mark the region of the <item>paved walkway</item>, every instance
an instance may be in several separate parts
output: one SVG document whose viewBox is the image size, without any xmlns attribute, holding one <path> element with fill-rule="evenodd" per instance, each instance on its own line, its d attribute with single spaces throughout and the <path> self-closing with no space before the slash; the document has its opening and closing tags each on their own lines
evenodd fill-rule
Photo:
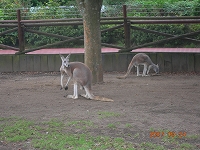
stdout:
<svg viewBox="0 0 200 150">
<path fill-rule="evenodd" d="M 137 49 L 131 51 L 136 53 L 141 52 L 160 52 L 177 53 L 200 53 L 200 48 L 141 48 Z M 77 53 L 84 53 L 84 48 L 52 48 L 48 49 L 43 49 L 27 53 L 28 54 L 60 54 L 58 53 L 62 54 Z M 107 53 L 118 52 L 119 49 L 113 48 L 102 48 L 102 53 Z M 0 48 L 0 55 L 5 54 L 15 54 L 16 52 L 17 51 L 11 50 L 1 50 Z"/>
</svg>

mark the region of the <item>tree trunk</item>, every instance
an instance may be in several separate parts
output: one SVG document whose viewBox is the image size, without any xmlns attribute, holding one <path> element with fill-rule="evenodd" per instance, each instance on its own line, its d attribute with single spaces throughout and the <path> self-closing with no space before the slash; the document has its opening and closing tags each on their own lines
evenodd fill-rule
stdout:
<svg viewBox="0 0 200 150">
<path fill-rule="evenodd" d="M 103 0 L 76 0 L 78 4 L 80 10 L 83 16 L 84 36 L 84 45 L 85 53 L 84 57 L 85 63 L 91 70 L 93 75 L 93 83 L 98 83 L 103 82 L 103 71 L 102 66 L 101 47 L 101 41 L 100 22 L 100 13 Z"/>
</svg>

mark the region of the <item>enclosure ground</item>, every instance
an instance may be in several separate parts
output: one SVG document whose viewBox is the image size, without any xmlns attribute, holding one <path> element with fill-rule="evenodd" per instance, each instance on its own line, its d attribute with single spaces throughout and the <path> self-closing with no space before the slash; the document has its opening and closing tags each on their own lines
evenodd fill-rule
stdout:
<svg viewBox="0 0 200 150">
<path fill-rule="evenodd" d="M 200 149 L 200 110 L 200 74 L 161 74 L 161 76 L 138 77 L 134 74 L 132 74 L 126 79 L 117 79 L 116 76 L 121 76 L 124 74 L 112 72 L 112 73 L 104 73 L 104 83 L 94 85 L 92 87 L 94 95 L 103 96 L 108 98 L 112 98 L 115 102 L 105 102 L 89 100 L 80 97 L 76 100 L 66 98 L 66 94 L 73 94 L 73 87 L 71 82 L 68 91 L 60 90 L 60 74 L 56 72 L 54 73 L 12 73 L 8 74 L 2 73 L 0 76 L 0 117 L 5 118 L 14 117 L 18 117 L 39 122 L 44 122 L 53 119 L 58 119 L 65 123 L 72 121 L 79 121 L 84 120 L 91 121 L 94 125 L 85 131 L 78 129 L 67 129 L 74 133 L 85 132 L 91 135 L 95 136 L 99 135 L 113 137 L 121 137 L 128 141 L 135 143 L 148 142 L 160 143 L 161 141 L 159 137 L 151 137 L 152 131 L 162 131 L 166 134 L 172 132 L 178 135 L 181 133 L 187 133 L 185 137 L 180 137 L 180 141 L 189 143 Z M 0 144 L 0 148 L 7 150 L 5 145 Z M 192 139 L 187 137 L 197 135 L 197 138 Z M 79 90 L 79 93 L 84 93 L 84 91 Z"/>
</svg>

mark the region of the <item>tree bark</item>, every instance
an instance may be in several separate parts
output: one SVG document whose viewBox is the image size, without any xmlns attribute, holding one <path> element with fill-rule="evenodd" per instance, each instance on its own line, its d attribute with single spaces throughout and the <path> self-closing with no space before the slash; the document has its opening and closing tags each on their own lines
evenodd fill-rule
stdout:
<svg viewBox="0 0 200 150">
<path fill-rule="evenodd" d="M 101 41 L 100 22 L 100 13 L 103 0 L 76 0 L 78 4 L 80 12 L 81 12 L 83 17 L 84 35 L 84 48 L 85 52 L 84 57 L 85 64 L 91 69 L 93 76 L 93 83 L 99 83 L 103 82 L 103 70 L 102 66 L 101 47 Z"/>
</svg>

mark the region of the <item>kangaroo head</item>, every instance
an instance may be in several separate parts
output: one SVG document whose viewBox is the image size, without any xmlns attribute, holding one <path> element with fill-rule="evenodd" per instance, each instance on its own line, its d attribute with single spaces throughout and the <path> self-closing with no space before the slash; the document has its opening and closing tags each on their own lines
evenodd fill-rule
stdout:
<svg viewBox="0 0 200 150">
<path fill-rule="evenodd" d="M 60 55 L 62 62 L 62 66 L 65 67 L 63 66 L 68 67 L 69 67 L 69 59 L 71 54 L 70 54 L 66 57 L 64 57 L 64 56 L 60 54 Z"/>
<path fill-rule="evenodd" d="M 159 65 L 158 64 L 153 66 L 155 67 L 153 69 L 156 73 L 157 75 L 159 72 Z"/>
</svg>

